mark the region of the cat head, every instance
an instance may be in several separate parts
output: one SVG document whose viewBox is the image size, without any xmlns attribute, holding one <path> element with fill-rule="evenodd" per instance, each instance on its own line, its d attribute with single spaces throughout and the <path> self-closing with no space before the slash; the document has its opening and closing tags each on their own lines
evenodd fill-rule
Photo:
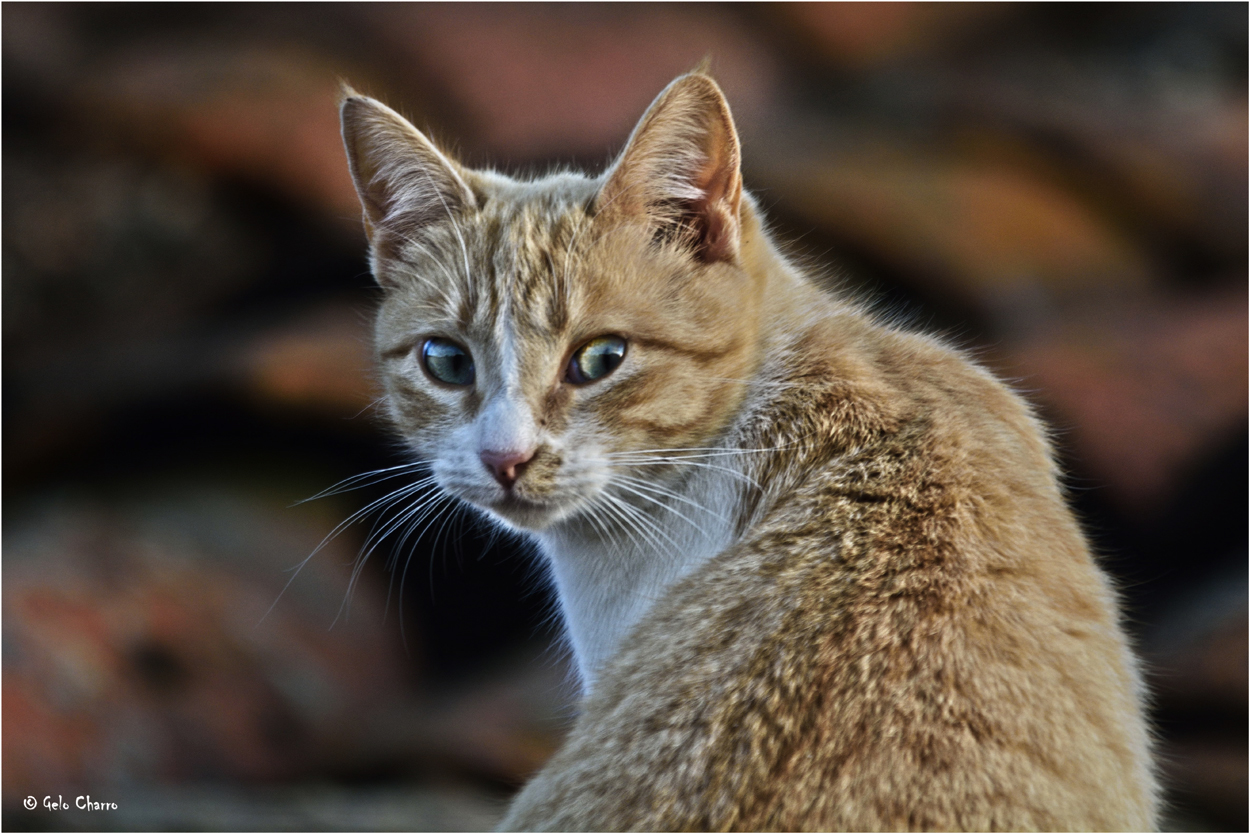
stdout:
<svg viewBox="0 0 1250 834">
<path fill-rule="evenodd" d="M 738 139 L 727 104 L 716 83 L 703 73 L 678 77 L 653 103 L 610 168 L 598 177 L 563 172 L 528 181 L 466 168 L 446 155 L 401 116 L 375 100 L 347 91 L 340 110 L 349 166 L 362 203 L 374 277 L 385 291 L 376 326 L 376 348 L 390 419 L 412 449 L 429 464 L 440 487 L 516 528 L 536 531 L 587 513 L 608 495 L 631 501 L 640 478 L 679 480 L 691 472 L 664 451 L 707 447 L 734 415 L 756 362 L 762 286 L 743 263 L 754 234 L 741 186 Z"/>
</svg>

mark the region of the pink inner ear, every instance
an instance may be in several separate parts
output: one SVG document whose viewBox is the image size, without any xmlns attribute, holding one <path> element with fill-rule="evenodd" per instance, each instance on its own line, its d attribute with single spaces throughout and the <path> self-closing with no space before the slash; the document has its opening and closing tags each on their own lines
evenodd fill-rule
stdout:
<svg viewBox="0 0 1250 834">
<path fill-rule="evenodd" d="M 697 208 L 703 227 L 703 232 L 699 248 L 701 257 L 709 263 L 714 262 L 732 260 L 736 257 L 738 245 L 737 234 L 737 224 L 734 219 L 728 216 L 728 208 L 721 199 L 701 203 Z"/>
<path fill-rule="evenodd" d="M 666 240 L 681 235 L 696 246 L 698 256 L 706 262 L 734 260 L 738 257 L 741 189 L 737 135 L 721 91 L 710 78 L 696 74 L 678 78 L 660 95 L 639 124 L 600 195 L 598 207 L 656 224 L 658 236 Z"/>
<path fill-rule="evenodd" d="M 705 196 L 692 205 L 700 228 L 699 254 L 707 262 L 735 260 L 738 250 L 739 207 L 741 191 L 735 142 L 732 125 L 722 124 L 715 115 L 709 115 L 707 130 L 703 138 L 704 144 L 702 170 L 698 171 L 695 183 Z"/>
<path fill-rule="evenodd" d="M 712 158 L 708 160 L 704 181 L 699 184 L 705 196 L 693 205 L 701 227 L 700 254 L 706 262 L 732 260 L 737 257 L 739 221 L 738 215 L 741 188 L 737 175 L 736 163 L 728 160 Z"/>
</svg>

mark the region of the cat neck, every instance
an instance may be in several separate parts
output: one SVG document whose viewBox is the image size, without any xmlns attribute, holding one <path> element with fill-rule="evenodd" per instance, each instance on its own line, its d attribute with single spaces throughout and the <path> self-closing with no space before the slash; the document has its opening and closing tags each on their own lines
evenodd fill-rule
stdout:
<svg viewBox="0 0 1250 834">
<path fill-rule="evenodd" d="M 618 507 L 612 519 L 577 517 L 549 529 L 537 538 L 549 562 L 568 636 L 585 692 L 590 693 L 598 670 L 616 650 L 625 636 L 668 588 L 731 544 L 736 535 L 732 521 L 741 502 L 741 456 L 728 448 L 723 455 L 705 451 L 697 461 L 713 461 L 714 468 L 696 465 L 694 473 L 678 486 L 668 485 L 644 498 L 626 493 L 615 495 L 613 501 L 627 503 L 628 509 Z"/>
<path fill-rule="evenodd" d="M 743 449 L 742 425 L 750 413 L 766 406 L 775 388 L 763 380 L 785 373 L 770 365 L 788 351 L 789 343 L 800 340 L 812 310 L 829 311 L 830 299 L 813 287 L 781 256 L 760 224 L 753 199 L 743 195 L 743 268 L 761 283 L 763 299 L 758 354 L 763 358 L 745 392 L 736 419 L 709 448 L 698 452 L 690 476 L 677 485 L 667 483 L 644 498 L 624 492 L 615 497 L 628 502 L 631 509 L 613 513 L 615 521 L 579 516 L 546 530 L 536 538 L 549 563 L 571 648 L 586 694 L 592 690 L 597 671 L 612 655 L 630 630 L 673 585 L 733 543 L 740 534 L 742 516 L 760 512 L 775 498 L 773 485 L 757 482 L 760 450 Z M 744 496 L 759 489 L 749 508 Z"/>
</svg>

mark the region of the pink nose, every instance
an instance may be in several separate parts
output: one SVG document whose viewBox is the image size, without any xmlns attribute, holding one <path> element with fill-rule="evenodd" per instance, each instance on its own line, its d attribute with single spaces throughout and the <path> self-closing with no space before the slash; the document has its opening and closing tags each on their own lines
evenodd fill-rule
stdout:
<svg viewBox="0 0 1250 834">
<path fill-rule="evenodd" d="M 512 451 L 501 452 L 490 450 L 482 450 L 479 455 L 483 463 L 501 485 L 506 489 L 510 489 L 534 455 L 534 451 L 530 450 L 522 452 Z"/>
</svg>

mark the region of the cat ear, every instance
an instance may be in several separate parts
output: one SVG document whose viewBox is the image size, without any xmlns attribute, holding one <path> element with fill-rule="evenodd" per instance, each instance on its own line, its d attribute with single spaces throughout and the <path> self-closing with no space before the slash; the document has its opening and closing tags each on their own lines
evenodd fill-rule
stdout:
<svg viewBox="0 0 1250 834">
<path fill-rule="evenodd" d="M 445 220 L 477 203 L 473 193 L 466 184 L 459 166 L 443 154 L 419 131 L 399 114 L 377 101 L 345 87 L 340 109 L 342 133 L 350 171 L 363 208 L 365 231 L 372 242 L 378 229 L 402 230 Z"/>
<path fill-rule="evenodd" d="M 687 238 L 701 258 L 708 262 L 736 260 L 740 235 L 741 176 L 739 142 L 729 107 L 718 85 L 709 76 L 697 72 L 677 78 L 658 97 L 636 127 L 625 148 L 609 172 L 607 181 L 596 201 L 596 209 L 607 214 L 618 214 L 650 222 L 664 232 Z"/>
</svg>

